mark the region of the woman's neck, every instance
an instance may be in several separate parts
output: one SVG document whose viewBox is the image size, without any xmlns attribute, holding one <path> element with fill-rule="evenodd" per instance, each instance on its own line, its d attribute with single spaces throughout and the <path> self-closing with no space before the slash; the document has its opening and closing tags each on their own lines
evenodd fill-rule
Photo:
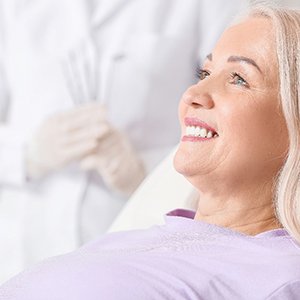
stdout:
<svg viewBox="0 0 300 300">
<path fill-rule="evenodd" d="M 265 231 L 280 228 L 281 226 L 276 217 L 271 197 L 267 198 L 263 197 L 263 195 L 257 196 L 256 198 L 248 196 L 235 198 L 215 197 L 213 199 L 204 195 L 200 195 L 198 204 L 198 208 L 194 219 L 228 228 L 249 235 L 255 235 Z"/>
</svg>

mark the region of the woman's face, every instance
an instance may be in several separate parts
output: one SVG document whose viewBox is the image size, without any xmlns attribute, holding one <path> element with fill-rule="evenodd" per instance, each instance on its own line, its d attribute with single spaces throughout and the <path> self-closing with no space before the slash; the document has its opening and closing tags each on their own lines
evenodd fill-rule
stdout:
<svg viewBox="0 0 300 300">
<path fill-rule="evenodd" d="M 182 139 L 174 160 L 175 168 L 197 187 L 201 190 L 214 186 L 214 189 L 235 188 L 247 188 L 252 185 L 270 183 L 276 175 L 283 163 L 288 146 L 288 136 L 284 118 L 281 111 L 279 96 L 278 66 L 276 57 L 274 36 L 271 24 L 266 18 L 249 18 L 241 23 L 233 26 L 224 32 L 213 51 L 207 58 L 202 69 L 199 73 L 200 80 L 197 84 L 190 87 L 183 95 L 179 106 L 179 115 L 182 131 Z"/>
</svg>

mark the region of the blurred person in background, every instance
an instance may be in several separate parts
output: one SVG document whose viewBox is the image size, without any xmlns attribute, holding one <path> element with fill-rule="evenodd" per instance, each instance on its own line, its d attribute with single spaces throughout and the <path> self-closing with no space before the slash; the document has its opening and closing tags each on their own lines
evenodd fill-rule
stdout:
<svg viewBox="0 0 300 300">
<path fill-rule="evenodd" d="M 1 0 L 0 5 L 0 115 L 1 119 L 0 142 L 0 282 L 31 264 L 46 257 L 70 251 L 105 231 L 118 213 L 127 199 L 144 177 L 177 142 L 180 134 L 176 120 L 177 106 L 181 93 L 196 80 L 195 74 L 197 66 L 206 55 L 234 14 L 247 5 L 246 1 L 233 0 L 225 4 L 222 0 L 214 1 L 182 0 L 93 0 Z"/>
</svg>

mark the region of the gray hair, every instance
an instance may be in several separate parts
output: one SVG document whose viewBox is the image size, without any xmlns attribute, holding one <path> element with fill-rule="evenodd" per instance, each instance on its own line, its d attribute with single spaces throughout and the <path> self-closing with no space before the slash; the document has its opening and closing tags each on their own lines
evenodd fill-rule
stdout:
<svg viewBox="0 0 300 300">
<path fill-rule="evenodd" d="M 278 220 L 294 239 L 300 242 L 300 10 L 295 10 L 273 5 L 265 1 L 263 2 L 257 2 L 250 7 L 250 11 L 247 13 L 248 17 L 262 17 L 270 20 L 274 29 L 276 44 L 277 59 L 279 68 L 278 72 L 279 76 L 281 106 L 285 119 L 289 137 L 289 149 L 285 161 L 277 178 L 276 185 L 276 196 L 274 200 L 275 207 Z"/>
</svg>

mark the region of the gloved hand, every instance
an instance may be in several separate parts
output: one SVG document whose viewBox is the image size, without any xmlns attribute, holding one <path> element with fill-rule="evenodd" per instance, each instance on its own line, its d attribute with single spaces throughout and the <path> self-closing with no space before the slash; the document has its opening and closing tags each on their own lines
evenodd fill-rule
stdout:
<svg viewBox="0 0 300 300">
<path fill-rule="evenodd" d="M 107 123 L 109 130 L 102 137 L 99 142 L 99 146 L 94 153 L 83 158 L 81 162 L 81 166 L 83 170 L 96 170 L 102 177 L 109 188 L 124 196 L 129 196 L 138 186 L 145 177 L 145 170 L 142 162 L 138 157 L 131 144 L 128 140 L 125 135 Z"/>
<path fill-rule="evenodd" d="M 106 122 L 102 122 L 105 118 L 105 110 L 100 104 L 93 102 L 91 103 L 79 106 L 69 111 L 51 116 L 43 123 L 26 147 L 25 159 L 27 170 L 27 176 L 31 179 L 36 179 L 41 177 L 51 171 L 57 170 L 74 161 L 77 161 L 88 155 L 97 149 L 99 140 L 109 129 Z"/>
</svg>

